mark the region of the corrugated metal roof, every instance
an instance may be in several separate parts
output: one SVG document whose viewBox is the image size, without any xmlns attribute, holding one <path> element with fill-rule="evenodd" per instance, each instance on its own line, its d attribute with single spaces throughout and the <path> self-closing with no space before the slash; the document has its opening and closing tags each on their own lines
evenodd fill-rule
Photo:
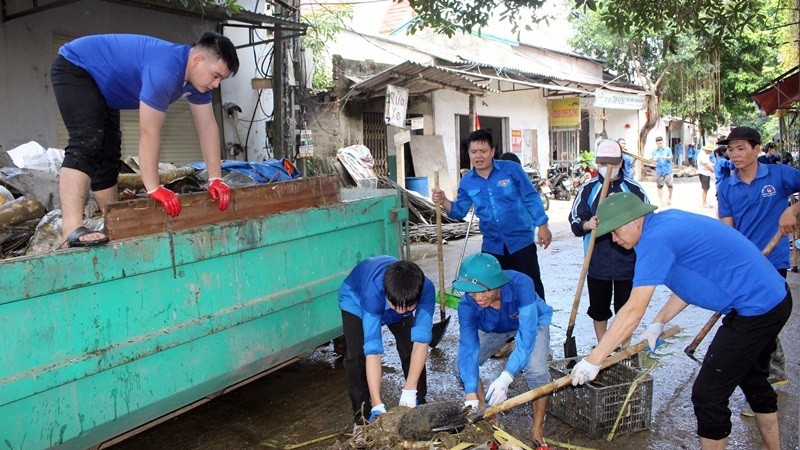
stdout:
<svg viewBox="0 0 800 450">
<path fill-rule="evenodd" d="M 467 77 L 443 67 L 435 66 L 429 66 L 407 61 L 384 71 L 368 79 L 355 84 L 352 89 L 357 94 L 361 94 L 369 97 L 383 95 L 388 84 L 405 88 L 409 91 L 409 96 L 420 95 L 442 89 L 447 89 L 469 94 L 481 95 L 488 89 L 470 81 Z"/>
</svg>

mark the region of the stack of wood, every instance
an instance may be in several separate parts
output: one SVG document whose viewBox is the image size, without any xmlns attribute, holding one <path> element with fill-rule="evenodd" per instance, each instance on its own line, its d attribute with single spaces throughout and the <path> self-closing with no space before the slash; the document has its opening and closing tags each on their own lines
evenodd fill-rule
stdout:
<svg viewBox="0 0 800 450">
<path fill-rule="evenodd" d="M 397 183 L 386 177 L 379 177 L 379 187 L 384 188 L 391 188 L 400 190 L 406 201 L 409 212 L 409 221 L 414 224 L 421 224 L 428 225 L 435 224 L 435 207 L 434 203 L 412 192 L 401 187 Z M 442 213 L 442 224 L 453 223 L 458 223 L 462 221 L 452 219 Z"/>
<path fill-rule="evenodd" d="M 435 224 L 431 225 L 425 224 L 411 224 L 409 228 L 409 238 L 410 242 L 419 242 L 436 243 L 437 239 L 436 228 Z M 447 244 L 449 240 L 456 240 L 466 237 L 468 223 L 464 222 L 442 224 L 442 230 L 443 244 Z M 478 227 L 473 223 L 472 227 L 469 231 L 471 235 L 479 234 Z"/>
<path fill-rule="evenodd" d="M 410 242 L 419 242 L 436 243 L 437 236 L 436 231 L 435 204 L 427 199 L 401 187 L 397 183 L 386 177 L 379 177 L 379 187 L 399 190 L 404 197 L 404 202 L 409 211 L 409 229 L 408 238 Z M 468 225 L 466 222 L 453 219 L 442 213 L 442 227 L 443 243 L 446 244 L 450 240 L 454 240 L 466 237 Z M 479 234 L 478 227 L 474 223 L 469 234 Z"/>
</svg>

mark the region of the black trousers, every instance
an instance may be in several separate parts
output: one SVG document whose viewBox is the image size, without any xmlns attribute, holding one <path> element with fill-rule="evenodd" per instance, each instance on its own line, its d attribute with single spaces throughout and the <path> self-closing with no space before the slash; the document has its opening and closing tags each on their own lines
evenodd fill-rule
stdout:
<svg viewBox="0 0 800 450">
<path fill-rule="evenodd" d="M 105 99 L 91 75 L 84 69 L 71 63 L 59 55 L 51 65 L 51 79 L 56 100 L 63 120 L 69 134 L 69 139 L 62 166 L 83 172 L 91 178 L 91 189 L 96 192 L 116 185 L 119 172 L 121 148 L 120 111 L 109 108 Z"/>
<path fill-rule="evenodd" d="M 343 332 L 346 344 L 346 350 L 344 362 L 349 394 L 355 416 L 355 424 L 363 424 L 369 416 L 372 405 L 366 375 L 366 357 L 363 350 L 364 342 L 363 324 L 359 317 L 342 309 Z M 414 321 L 414 315 L 409 315 L 400 322 L 387 326 L 394 336 L 405 379 L 407 379 L 409 370 L 413 344 L 411 340 L 411 331 Z M 427 392 L 426 369 L 422 369 L 417 388 L 417 405 L 424 404 Z"/>
<path fill-rule="evenodd" d="M 504 246 L 504 252 L 502 255 L 486 252 L 496 258 L 503 270 L 514 270 L 526 274 L 533 280 L 535 291 L 540 298 L 545 299 L 545 293 L 543 284 L 541 279 L 540 270 L 538 262 L 536 243 L 535 242 L 513 253 L 509 253 L 507 248 Z"/>
<path fill-rule="evenodd" d="M 783 301 L 763 315 L 747 317 L 740 316 L 734 312 L 725 316 L 709 347 L 693 387 L 692 400 L 698 425 L 697 433 L 700 437 L 717 440 L 727 437 L 731 432 L 730 410 L 728 406 L 729 399 L 737 385 L 741 388 L 753 411 L 757 413 L 773 413 L 777 411 L 777 395 L 768 380 L 770 359 L 776 347 L 776 338 L 791 314 L 792 304 L 791 293 L 787 289 L 787 294 Z"/>
</svg>

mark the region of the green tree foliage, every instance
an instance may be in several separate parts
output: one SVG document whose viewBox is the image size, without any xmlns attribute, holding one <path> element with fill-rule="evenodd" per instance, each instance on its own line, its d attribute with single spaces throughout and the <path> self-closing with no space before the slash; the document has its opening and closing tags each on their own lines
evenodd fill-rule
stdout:
<svg viewBox="0 0 800 450">
<path fill-rule="evenodd" d="M 609 69 L 623 80 L 640 84 L 652 95 L 647 105 L 649 116 L 640 135 L 640 146 L 662 112 L 698 121 L 702 130 L 713 130 L 716 124 L 753 111 L 754 107 L 749 94 L 776 75 L 777 61 L 775 34 L 763 28 L 778 11 L 779 0 L 756 1 L 748 2 L 750 8 L 742 8 L 738 2 L 715 2 L 716 8 L 710 8 L 703 2 L 635 2 L 628 0 L 617 0 L 603 3 L 595 10 L 576 11 L 574 23 L 577 35 L 571 43 L 579 53 L 607 61 Z M 735 22 L 725 24 L 720 17 L 725 17 Z M 659 19 L 644 25 L 645 18 Z M 677 3 L 684 7 L 676 9 Z"/>
<path fill-rule="evenodd" d="M 183 7 L 189 10 L 201 10 L 207 7 L 211 7 L 220 8 L 227 12 L 229 15 L 241 12 L 243 8 L 237 2 L 237 0 L 165 0 L 166 2 L 175 1 L 179 1 Z"/>
<path fill-rule="evenodd" d="M 348 5 L 327 6 L 320 10 L 303 15 L 302 20 L 310 25 L 306 34 L 302 39 L 302 46 L 311 51 L 314 67 L 312 78 L 312 89 L 317 90 L 325 90 L 333 85 L 332 73 L 329 69 L 329 56 L 327 52 L 327 46 L 336 36 L 344 26 L 344 20 L 352 16 L 352 6 Z"/>
</svg>

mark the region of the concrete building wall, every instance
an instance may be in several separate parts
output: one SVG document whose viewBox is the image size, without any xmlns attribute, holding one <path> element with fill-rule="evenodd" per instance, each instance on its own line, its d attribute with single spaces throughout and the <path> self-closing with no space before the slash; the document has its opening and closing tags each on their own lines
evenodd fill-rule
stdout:
<svg viewBox="0 0 800 450">
<path fill-rule="evenodd" d="M 638 131 L 639 127 L 638 120 L 638 111 L 634 110 L 610 109 L 606 108 L 605 110 L 599 108 L 600 115 L 604 114 L 606 118 L 605 126 L 606 138 L 616 140 L 623 137 L 626 141 L 627 149 L 632 152 L 636 152 L 638 145 Z"/>
<path fill-rule="evenodd" d="M 150 35 L 173 42 L 190 44 L 196 41 L 203 32 L 217 30 L 215 22 L 95 0 L 84 0 L 19 18 L 0 24 L 0 60 L 5 68 L 0 85 L 0 148 L 8 150 L 33 139 L 46 147 L 57 147 L 57 125 L 60 119 L 49 76 L 50 65 L 58 50 L 56 40 L 69 40 L 85 35 L 111 33 L 130 33 Z M 257 104 L 249 81 L 255 73 L 252 48 L 239 49 L 241 67 L 237 76 L 222 83 L 222 102 L 234 102 L 243 109 L 239 119 L 249 121 Z M 265 91 L 251 131 L 248 148 L 264 148 L 265 141 L 263 108 L 268 115 L 272 112 L 271 91 Z M 225 142 L 237 142 L 231 122 L 219 109 L 218 116 Z M 225 33 L 237 44 L 247 42 L 246 30 L 230 30 Z M 245 139 L 247 128 L 239 123 L 240 139 Z M 242 0 L 242 5 L 247 9 L 255 0 Z M 257 48 L 257 54 L 264 54 L 265 48 Z M 25 8 L 31 3 L 23 2 Z"/>
<path fill-rule="evenodd" d="M 508 129 L 537 129 L 537 147 L 541 173 L 546 173 L 549 144 L 547 104 L 540 89 L 513 93 L 491 93 L 477 99 L 477 112 L 479 116 L 508 117 Z M 467 115 L 469 111 L 468 96 L 452 91 L 437 91 L 433 97 L 433 112 L 435 123 L 433 134 L 442 135 L 451 179 L 456 180 L 458 151 L 459 152 L 457 122 L 456 115 L 460 114 Z M 509 142 L 510 136 L 503 136 L 504 142 Z"/>
</svg>

